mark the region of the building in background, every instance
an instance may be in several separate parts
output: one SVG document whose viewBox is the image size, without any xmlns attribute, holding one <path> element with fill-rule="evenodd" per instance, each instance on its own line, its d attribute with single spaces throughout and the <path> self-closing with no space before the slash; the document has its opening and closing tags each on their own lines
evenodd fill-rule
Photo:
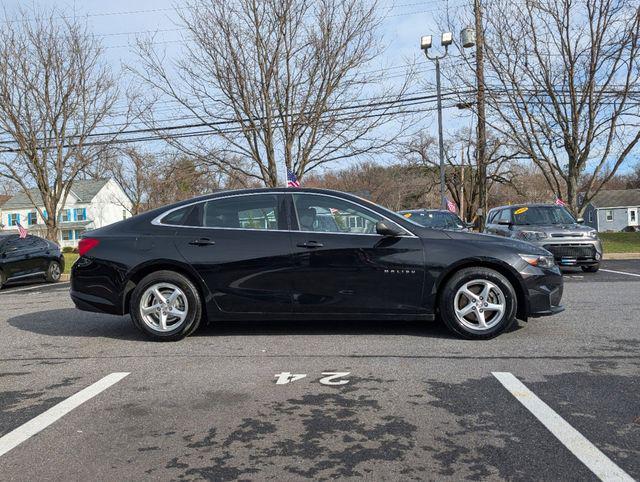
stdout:
<svg viewBox="0 0 640 482">
<path fill-rule="evenodd" d="M 640 209 L 640 189 L 627 189 L 623 190 L 601 190 L 587 205 L 584 212 L 585 223 L 602 233 L 607 231 L 618 232 L 627 229 L 637 229 L 640 225 L 639 221 Z"/>
<path fill-rule="evenodd" d="M 64 206 L 59 209 L 59 244 L 63 247 L 76 247 L 79 239 L 83 232 L 102 227 L 127 218 L 131 216 L 132 203 L 117 182 L 112 179 L 102 179 L 98 180 L 78 180 L 74 182 Z M 2 231 L 17 231 L 18 222 L 32 234 L 46 237 L 46 227 L 44 221 L 25 193 L 21 193 L 9 198 L 1 208 L 1 221 Z M 30 193 L 34 199 L 41 199 L 39 192 L 35 189 Z M 40 210 L 47 216 L 44 206 L 40 205 Z"/>
</svg>

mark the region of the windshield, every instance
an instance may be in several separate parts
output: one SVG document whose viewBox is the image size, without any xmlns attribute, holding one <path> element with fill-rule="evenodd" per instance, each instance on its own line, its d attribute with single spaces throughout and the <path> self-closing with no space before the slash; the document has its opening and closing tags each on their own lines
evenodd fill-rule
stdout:
<svg viewBox="0 0 640 482">
<path fill-rule="evenodd" d="M 415 211 L 413 212 L 405 212 L 401 213 L 404 217 L 418 225 L 425 227 L 437 229 L 460 229 L 464 227 L 462 221 L 455 215 L 449 212 L 435 211 Z"/>
<path fill-rule="evenodd" d="M 573 224 L 576 222 L 572 215 L 563 207 L 559 206 L 536 206 L 532 207 L 523 207 L 513 210 L 513 224 L 518 225 L 542 225 L 565 224 Z"/>
</svg>

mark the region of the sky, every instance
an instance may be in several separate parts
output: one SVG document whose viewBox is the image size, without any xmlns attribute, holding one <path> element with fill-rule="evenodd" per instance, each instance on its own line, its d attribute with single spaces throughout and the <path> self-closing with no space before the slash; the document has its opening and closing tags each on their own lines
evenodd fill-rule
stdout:
<svg viewBox="0 0 640 482">
<path fill-rule="evenodd" d="M 78 0 L 0 0 L 0 4 L 10 19 L 17 8 L 50 7 L 54 6 L 70 14 L 74 12 L 80 17 L 86 16 L 90 28 L 102 41 L 107 59 L 114 67 L 135 62 L 135 55 L 131 46 L 138 36 L 156 32 L 156 38 L 170 55 L 177 54 L 181 41 L 181 32 L 174 6 L 180 4 L 174 0 Z M 420 35 L 433 34 L 435 45 L 440 35 L 434 19 L 448 6 L 452 8 L 470 8 L 469 0 L 435 0 L 431 2 L 418 2 L 414 0 L 381 0 L 382 11 L 388 12 L 382 27 L 383 42 L 387 47 L 385 54 L 380 59 L 380 67 L 400 67 L 389 71 L 389 76 L 400 74 L 406 61 L 414 60 L 420 70 L 419 77 L 425 84 L 410 88 L 411 92 L 436 89 L 432 63 L 426 60 L 419 48 Z M 445 133 L 469 125 L 469 113 L 450 109 L 444 112 Z M 432 112 L 416 120 L 416 128 L 423 128 L 430 134 L 437 136 L 436 118 Z M 448 86 L 443 78 L 443 90 Z"/>
</svg>

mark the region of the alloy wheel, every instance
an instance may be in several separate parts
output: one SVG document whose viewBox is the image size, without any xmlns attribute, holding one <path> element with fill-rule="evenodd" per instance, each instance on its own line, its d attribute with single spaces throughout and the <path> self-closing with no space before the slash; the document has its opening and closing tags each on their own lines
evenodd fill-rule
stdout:
<svg viewBox="0 0 640 482">
<path fill-rule="evenodd" d="M 155 331 L 163 333 L 175 330 L 183 324 L 187 317 L 189 307 L 186 295 L 179 287 L 171 283 L 162 282 L 154 284 L 145 291 L 140 299 L 139 309 L 141 318 L 148 327 Z"/>
<path fill-rule="evenodd" d="M 51 264 L 50 269 L 50 277 L 55 281 L 59 280 L 61 275 L 61 271 L 60 266 L 58 263 L 55 262 Z"/>
<path fill-rule="evenodd" d="M 486 331 L 497 325 L 503 319 L 506 308 L 506 301 L 503 291 L 495 284 L 485 279 L 478 279 L 467 282 L 458 289 L 454 299 L 454 308 L 456 316 L 459 322 L 467 328 L 476 331 Z"/>
</svg>

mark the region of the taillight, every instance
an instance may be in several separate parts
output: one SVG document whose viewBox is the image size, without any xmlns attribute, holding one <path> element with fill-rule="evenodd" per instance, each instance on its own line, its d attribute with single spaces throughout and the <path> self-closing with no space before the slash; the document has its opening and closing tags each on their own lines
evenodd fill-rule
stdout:
<svg viewBox="0 0 640 482">
<path fill-rule="evenodd" d="M 78 244 L 78 252 L 81 257 L 97 246 L 100 242 L 100 240 L 95 238 L 81 238 Z"/>
</svg>

